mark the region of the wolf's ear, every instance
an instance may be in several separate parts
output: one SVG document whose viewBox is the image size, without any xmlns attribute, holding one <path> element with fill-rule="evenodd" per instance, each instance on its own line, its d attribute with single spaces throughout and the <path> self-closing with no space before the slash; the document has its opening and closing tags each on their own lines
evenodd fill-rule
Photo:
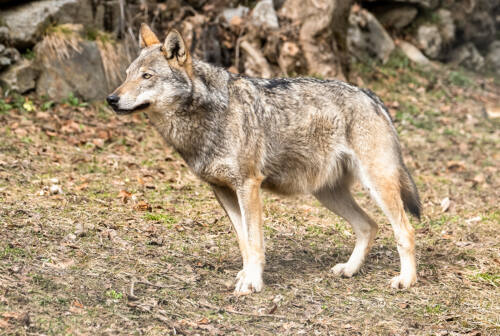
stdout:
<svg viewBox="0 0 500 336">
<path fill-rule="evenodd" d="M 148 47 L 154 44 L 159 44 L 161 43 L 157 37 L 148 25 L 144 23 L 142 23 L 140 29 L 139 39 L 140 41 L 140 47 L 143 48 Z"/>
<path fill-rule="evenodd" d="M 173 29 L 168 33 L 162 48 L 162 50 L 167 60 L 171 66 L 180 69 L 184 69 L 188 74 L 191 78 L 192 70 L 192 63 L 191 56 L 188 50 L 184 40 L 180 33 L 177 30 Z"/>
</svg>

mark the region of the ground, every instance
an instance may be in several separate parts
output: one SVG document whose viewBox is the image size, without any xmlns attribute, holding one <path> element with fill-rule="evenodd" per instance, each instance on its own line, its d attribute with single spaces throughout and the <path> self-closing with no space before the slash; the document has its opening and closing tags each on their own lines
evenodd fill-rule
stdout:
<svg viewBox="0 0 500 336">
<path fill-rule="evenodd" d="M 500 333 L 500 278 L 499 203 L 500 131 L 498 119 L 486 116 L 499 100 L 499 80 L 454 69 L 423 69 L 411 67 L 405 59 L 395 55 L 386 66 L 359 64 L 353 67 L 355 82 L 373 90 L 386 101 L 401 138 L 405 160 L 416 181 L 425 208 L 422 221 L 411 220 L 416 229 L 419 282 L 408 290 L 391 290 L 388 280 L 399 271 L 399 260 L 390 225 L 361 188 L 356 186 L 356 198 L 381 226 L 376 242 L 361 273 L 349 279 L 334 277 L 329 270 L 333 265 L 348 259 L 355 240 L 349 225 L 310 197 L 282 198 L 264 192 L 264 207 L 267 262 L 264 278 L 265 288 L 261 293 L 236 298 L 232 293 L 235 277 L 242 264 L 233 229 L 205 183 L 199 182 L 175 153 L 163 143 L 144 116 L 118 117 L 101 104 L 86 105 L 73 97 L 58 105 L 33 96 L 0 99 L 0 333 L 22 335 L 98 335 L 235 334 L 272 335 L 296 334 L 313 335 L 492 335 Z"/>
</svg>

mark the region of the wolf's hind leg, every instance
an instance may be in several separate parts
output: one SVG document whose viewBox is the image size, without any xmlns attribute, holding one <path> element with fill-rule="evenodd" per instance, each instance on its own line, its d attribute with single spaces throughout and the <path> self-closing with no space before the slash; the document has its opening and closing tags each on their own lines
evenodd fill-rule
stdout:
<svg viewBox="0 0 500 336">
<path fill-rule="evenodd" d="M 346 263 L 340 263 L 334 266 L 332 270 L 336 275 L 340 275 L 350 277 L 358 271 L 362 265 L 367 254 L 368 254 L 377 232 L 377 224 L 360 208 L 351 195 L 348 185 L 341 185 L 335 188 L 329 187 L 324 187 L 314 194 L 317 199 L 327 208 L 345 219 L 352 227 L 356 235 L 356 243 L 353 251 L 349 259 Z"/>
<path fill-rule="evenodd" d="M 388 172 L 382 168 L 377 169 L 372 166 L 372 168 L 363 172 L 362 176 L 363 184 L 370 189 L 370 193 L 388 218 L 393 229 L 401 264 L 401 274 L 391 279 L 391 286 L 394 288 L 407 288 L 414 284 L 417 280 L 416 267 L 414 230 L 405 212 L 404 205 L 401 196 L 401 189 L 399 176 L 399 172 Z"/>
</svg>

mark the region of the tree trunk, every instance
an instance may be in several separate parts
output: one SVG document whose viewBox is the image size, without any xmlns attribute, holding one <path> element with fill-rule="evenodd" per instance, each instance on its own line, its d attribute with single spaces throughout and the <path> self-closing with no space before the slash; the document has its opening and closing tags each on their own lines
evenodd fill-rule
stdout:
<svg viewBox="0 0 500 336">
<path fill-rule="evenodd" d="M 310 75 L 318 75 L 327 78 L 335 78 L 344 79 L 348 78 L 349 72 L 349 61 L 346 40 L 349 12 L 354 0 L 287 0 L 283 5 L 280 11 L 281 16 L 292 21 L 292 24 L 297 24 L 299 27 L 299 44 L 307 64 L 307 70 Z"/>
</svg>

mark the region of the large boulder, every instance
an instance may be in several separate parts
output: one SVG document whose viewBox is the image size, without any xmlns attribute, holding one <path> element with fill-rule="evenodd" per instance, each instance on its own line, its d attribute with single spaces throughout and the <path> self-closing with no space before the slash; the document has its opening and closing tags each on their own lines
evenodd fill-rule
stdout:
<svg viewBox="0 0 500 336">
<path fill-rule="evenodd" d="M 0 22 L 9 28 L 10 39 L 14 47 L 23 48 L 27 48 L 33 46 L 40 38 L 48 26 L 52 23 L 74 23 L 91 24 L 93 19 L 91 0 L 43 0 L 38 1 L 23 3 L 0 11 Z"/>
<path fill-rule="evenodd" d="M 54 100 L 62 100 L 72 94 L 87 101 L 102 100 L 115 88 L 119 85 L 124 78 L 125 70 L 129 62 L 124 55 L 126 55 L 124 48 L 121 44 L 106 41 L 98 37 L 93 41 L 85 40 L 82 35 L 82 27 L 75 25 L 64 25 L 58 30 L 48 35 L 35 48 L 37 66 L 41 72 L 36 85 L 36 92 L 40 95 L 45 95 Z"/>
<path fill-rule="evenodd" d="M 421 49 L 429 58 L 433 59 L 437 59 L 440 55 L 442 48 L 442 39 L 441 34 L 437 25 L 431 24 L 424 24 L 419 27 L 417 31 L 417 40 L 419 45 Z"/>
<path fill-rule="evenodd" d="M 384 63 L 388 60 L 391 53 L 395 47 L 394 42 L 382 25 L 377 20 L 373 14 L 362 8 L 357 8 L 350 13 L 349 20 L 349 25 L 347 35 L 347 45 L 350 52 L 360 58 L 371 58 L 375 57 Z"/>
<path fill-rule="evenodd" d="M 95 41 L 82 41 L 77 45 L 78 49 L 69 49 L 68 57 L 40 57 L 40 66 L 42 72 L 37 83 L 37 95 L 45 95 L 55 100 L 62 100 L 66 98 L 72 93 L 86 100 L 92 100 L 103 99 L 108 91 L 108 87 L 99 50 Z"/>
<path fill-rule="evenodd" d="M 1 86 L 4 86 L 11 90 L 15 91 L 19 93 L 25 93 L 31 90 L 35 89 L 36 81 L 39 71 L 30 61 L 23 59 L 0 74 L 0 82 Z"/>
</svg>

